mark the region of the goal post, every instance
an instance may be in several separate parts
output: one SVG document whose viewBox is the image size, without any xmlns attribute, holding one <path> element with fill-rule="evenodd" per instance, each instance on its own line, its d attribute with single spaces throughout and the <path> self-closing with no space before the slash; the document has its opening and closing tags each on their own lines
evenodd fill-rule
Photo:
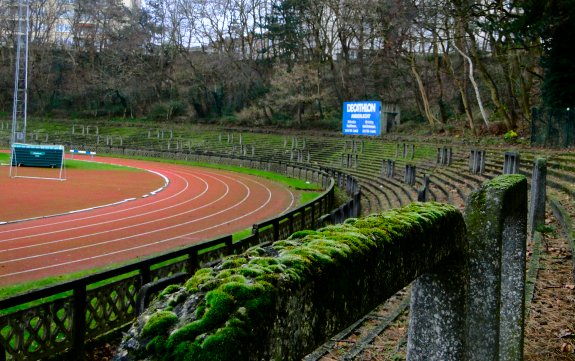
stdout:
<svg viewBox="0 0 575 361">
<path fill-rule="evenodd" d="M 18 143 L 13 143 L 11 149 L 10 176 L 13 177 L 46 179 L 65 180 L 64 173 L 64 160 L 65 150 L 63 145 L 42 145 Z M 57 176 L 52 177 L 49 173 L 45 171 L 35 175 L 28 172 L 24 175 L 19 175 L 18 169 L 22 167 L 26 167 L 49 168 L 58 171 Z"/>
</svg>

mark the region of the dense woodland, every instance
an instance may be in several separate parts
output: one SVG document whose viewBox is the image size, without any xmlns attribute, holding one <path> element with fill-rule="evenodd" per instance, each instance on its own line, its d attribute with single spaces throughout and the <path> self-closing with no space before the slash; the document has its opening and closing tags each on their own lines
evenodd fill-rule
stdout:
<svg viewBox="0 0 575 361">
<path fill-rule="evenodd" d="M 73 117 L 144 117 L 161 121 L 204 122 L 214 121 L 253 126 L 338 127 L 342 101 L 369 99 L 398 105 L 402 111 L 402 120 L 425 122 L 439 129 L 457 124 L 477 133 L 489 129 L 493 131 L 527 127 L 533 106 L 567 107 L 574 104 L 575 58 L 572 48 L 575 0 L 540 1 L 536 0 L 485 1 L 475 0 L 149 0 L 142 9 L 128 9 L 115 0 L 77 0 L 73 12 L 66 9 L 67 0 L 32 0 L 29 66 L 29 113 L 40 116 Z M 0 112 L 11 113 L 14 57 L 14 24 L 5 5 L 0 10 Z M 62 22 L 64 12 L 68 14 L 69 32 L 66 39 L 54 39 L 55 28 Z"/>
</svg>

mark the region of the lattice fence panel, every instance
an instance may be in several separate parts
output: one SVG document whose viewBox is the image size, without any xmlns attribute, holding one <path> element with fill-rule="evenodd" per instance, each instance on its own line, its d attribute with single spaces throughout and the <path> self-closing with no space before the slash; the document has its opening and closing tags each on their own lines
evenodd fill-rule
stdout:
<svg viewBox="0 0 575 361">
<path fill-rule="evenodd" d="M 87 304 L 86 323 L 87 327 L 86 334 L 88 338 L 94 337 L 124 325 L 132 321 L 136 315 L 136 297 L 140 287 L 140 281 L 139 276 L 135 276 L 109 284 L 87 292 Z"/>
<path fill-rule="evenodd" d="M 187 271 L 187 260 L 176 262 L 151 271 L 151 278 L 154 282 L 159 279 L 165 278 L 174 274 Z"/>
<path fill-rule="evenodd" d="M 259 234 L 258 235 L 259 239 L 259 243 L 263 243 L 272 242 L 274 241 L 274 235 L 273 228 L 274 227 L 270 226 L 259 230 Z"/>
<path fill-rule="evenodd" d="M 313 228 L 312 221 L 312 208 L 310 207 L 308 207 L 302 210 L 302 229 L 309 229 Z"/>
<path fill-rule="evenodd" d="M 61 299 L 0 317 L 0 342 L 8 355 L 7 360 L 36 360 L 62 351 L 71 346 L 72 336 L 72 313 L 70 299 Z"/>
<path fill-rule="evenodd" d="M 293 215 L 293 229 L 294 231 L 298 231 L 304 229 L 305 227 L 303 213 L 297 213 Z"/>
<path fill-rule="evenodd" d="M 198 261 L 200 265 L 201 266 L 218 260 L 224 257 L 225 256 L 232 254 L 233 249 L 232 251 L 231 247 L 220 247 L 220 248 L 198 255 Z"/>
<path fill-rule="evenodd" d="M 291 234 L 290 228 L 290 224 L 289 219 L 285 219 L 279 222 L 279 240 L 283 240 L 288 238 Z"/>
</svg>

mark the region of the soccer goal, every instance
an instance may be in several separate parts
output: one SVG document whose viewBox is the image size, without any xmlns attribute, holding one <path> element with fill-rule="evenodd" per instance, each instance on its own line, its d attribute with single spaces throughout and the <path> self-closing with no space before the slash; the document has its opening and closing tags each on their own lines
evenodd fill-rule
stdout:
<svg viewBox="0 0 575 361">
<path fill-rule="evenodd" d="M 11 149 L 10 177 L 46 179 L 61 180 L 65 180 L 64 167 L 64 157 L 65 153 L 63 145 L 41 145 L 17 143 L 13 143 Z M 42 169 L 34 172 L 26 169 L 27 167 L 42 168 Z"/>
</svg>

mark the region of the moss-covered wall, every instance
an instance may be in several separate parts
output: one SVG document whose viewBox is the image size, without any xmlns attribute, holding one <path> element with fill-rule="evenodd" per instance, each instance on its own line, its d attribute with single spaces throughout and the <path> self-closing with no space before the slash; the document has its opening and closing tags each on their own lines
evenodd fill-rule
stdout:
<svg viewBox="0 0 575 361">
<path fill-rule="evenodd" d="M 160 297 L 137 321 L 122 344 L 116 360 L 297 360 L 314 349 L 336 332 L 354 321 L 420 275 L 463 249 L 464 245 L 465 226 L 461 213 L 451 206 L 437 203 L 415 203 L 406 207 L 359 219 L 352 219 L 341 225 L 327 227 L 316 231 L 304 231 L 295 233 L 287 240 L 277 242 L 266 248 L 256 247 L 241 255 L 227 258 L 213 267 L 201 269 L 182 287 L 171 287 L 165 290 Z"/>
</svg>

